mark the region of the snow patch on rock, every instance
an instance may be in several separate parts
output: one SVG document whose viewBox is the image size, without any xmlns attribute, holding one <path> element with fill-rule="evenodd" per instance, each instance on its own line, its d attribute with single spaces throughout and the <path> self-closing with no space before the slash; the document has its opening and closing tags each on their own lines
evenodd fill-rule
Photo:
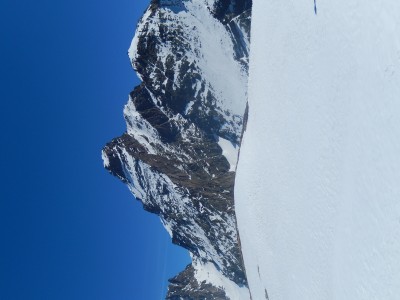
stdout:
<svg viewBox="0 0 400 300">
<path fill-rule="evenodd" d="M 193 259 L 193 264 L 195 271 L 195 277 L 199 284 L 200 283 L 205 282 L 221 288 L 225 291 L 227 298 L 233 300 L 250 300 L 250 296 L 248 288 L 244 286 L 238 286 L 238 285 L 221 274 L 213 264 L 208 262 L 203 263 L 197 259 Z"/>
<path fill-rule="evenodd" d="M 222 149 L 222 153 L 229 163 L 230 167 L 229 171 L 235 171 L 238 157 L 238 153 L 239 147 L 234 145 L 228 140 L 219 137 L 218 144 L 221 148 Z"/>
<path fill-rule="evenodd" d="M 106 168 L 110 166 L 109 158 L 108 157 L 104 151 L 103 149 L 102 154 L 102 158 L 104 167 Z"/>
</svg>

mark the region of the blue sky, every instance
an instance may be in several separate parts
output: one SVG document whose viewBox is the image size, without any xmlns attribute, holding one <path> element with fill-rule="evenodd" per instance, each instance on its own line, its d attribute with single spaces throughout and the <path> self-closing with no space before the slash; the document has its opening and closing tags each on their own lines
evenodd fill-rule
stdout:
<svg viewBox="0 0 400 300">
<path fill-rule="evenodd" d="M 66 299 L 105 300 L 133 299 L 144 300 L 161 299 L 166 291 L 167 279 L 182 270 L 189 261 L 187 252 L 171 244 L 170 239 L 157 217 L 143 211 L 139 202 L 135 201 L 125 186 L 102 168 L 100 150 L 105 143 L 125 131 L 122 110 L 129 92 L 138 82 L 126 54 L 138 19 L 149 2 L 140 0 L 105 1 L 83 0 L 55 1 L 49 0 L 27 1 L 4 0 L 0 10 L 0 61 L 0 92 L 1 98 L 0 121 L 2 130 L 0 153 L 1 182 L 0 197 L 0 300 Z"/>
</svg>

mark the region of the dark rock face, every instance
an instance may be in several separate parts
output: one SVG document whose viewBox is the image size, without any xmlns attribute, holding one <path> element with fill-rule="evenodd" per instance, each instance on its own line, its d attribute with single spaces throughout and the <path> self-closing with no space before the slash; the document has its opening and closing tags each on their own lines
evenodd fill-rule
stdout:
<svg viewBox="0 0 400 300">
<path fill-rule="evenodd" d="M 179 274 L 175 277 L 169 280 L 170 283 L 169 288 L 169 292 L 166 300 L 197 299 L 227 299 L 225 292 L 220 288 L 213 285 L 209 283 L 203 282 L 199 282 L 195 277 L 195 270 L 192 265 L 188 265 L 184 271 Z"/>
<path fill-rule="evenodd" d="M 129 54 L 134 68 L 143 82 L 130 93 L 130 98 L 124 110 L 127 132 L 107 144 L 102 151 L 105 167 L 125 183 L 147 211 L 157 214 L 170 234 L 173 242 L 189 250 L 194 262 L 178 275 L 171 279 L 167 299 L 230 299 L 226 287 L 203 278 L 200 274 L 204 266 L 245 290 L 247 284 L 236 225 L 233 191 L 235 174 L 235 163 L 240 142 L 247 99 L 247 72 L 249 44 L 251 0 L 153 0 L 139 23 Z"/>
</svg>

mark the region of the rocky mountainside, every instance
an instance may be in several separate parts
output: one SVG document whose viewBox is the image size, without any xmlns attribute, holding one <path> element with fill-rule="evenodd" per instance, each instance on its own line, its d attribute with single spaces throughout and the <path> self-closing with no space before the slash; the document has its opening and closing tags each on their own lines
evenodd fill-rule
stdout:
<svg viewBox="0 0 400 300">
<path fill-rule="evenodd" d="M 236 163 L 243 125 L 243 116 L 246 109 L 251 0 L 153 0 L 140 21 L 129 51 L 131 62 L 142 82 L 131 93 L 124 110 L 127 130 L 124 134 L 108 143 L 103 150 L 104 165 L 114 175 L 126 183 L 136 198 L 143 203 L 144 209 L 158 215 L 171 236 L 173 242 L 189 250 L 193 261 L 184 271 L 170 280 L 167 299 L 249 299 L 247 284 L 237 229 L 233 195 Z"/>
</svg>

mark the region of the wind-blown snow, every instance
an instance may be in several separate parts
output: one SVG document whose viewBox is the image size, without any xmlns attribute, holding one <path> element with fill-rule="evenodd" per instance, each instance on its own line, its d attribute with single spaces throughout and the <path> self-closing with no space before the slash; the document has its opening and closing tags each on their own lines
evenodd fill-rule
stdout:
<svg viewBox="0 0 400 300">
<path fill-rule="evenodd" d="M 364 1 L 359 0 L 317 1 L 318 15 L 314 15 L 314 1 L 273 1 L 255 0 L 253 8 L 249 98 L 249 119 L 241 149 L 235 187 L 236 210 L 247 274 L 253 299 L 265 299 L 268 291 L 269 300 L 319 300 L 323 299 L 354 300 L 398 300 L 400 292 L 400 2 L 396 0 Z"/>
</svg>

